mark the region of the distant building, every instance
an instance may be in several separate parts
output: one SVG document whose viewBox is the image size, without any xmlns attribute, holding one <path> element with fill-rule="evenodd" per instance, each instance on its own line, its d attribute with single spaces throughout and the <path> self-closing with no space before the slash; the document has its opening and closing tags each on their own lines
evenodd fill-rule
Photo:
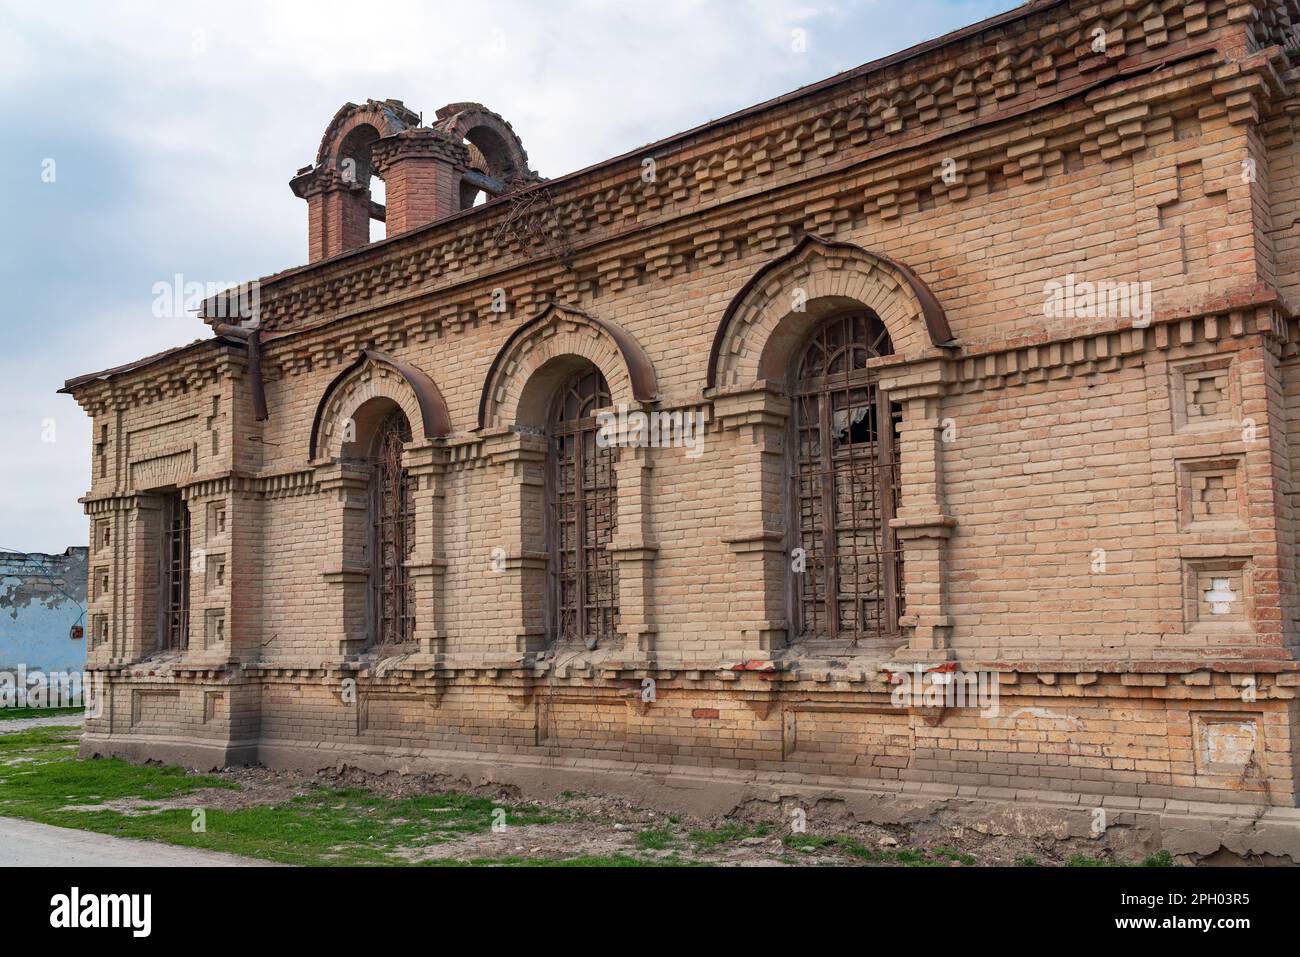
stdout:
<svg viewBox="0 0 1300 957">
<path fill-rule="evenodd" d="M 80 671 L 85 663 L 84 616 L 87 598 L 88 572 L 88 547 L 69 547 L 62 555 L 0 551 L 0 670 L 14 671 L 23 666 L 29 671 Z"/>
</svg>

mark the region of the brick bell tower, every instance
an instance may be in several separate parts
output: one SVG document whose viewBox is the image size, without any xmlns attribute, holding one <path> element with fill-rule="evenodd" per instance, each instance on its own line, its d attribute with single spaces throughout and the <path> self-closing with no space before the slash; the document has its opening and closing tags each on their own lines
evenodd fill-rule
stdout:
<svg viewBox="0 0 1300 957">
<path fill-rule="evenodd" d="M 482 194 L 489 200 L 542 181 L 528 166 L 526 150 L 508 122 L 478 103 L 456 103 L 440 109 L 432 126 L 421 125 L 421 117 L 398 100 L 391 99 L 346 105 L 338 111 L 324 133 L 315 164 L 299 170 L 289 184 L 295 195 L 308 202 L 308 262 L 315 262 L 368 244 L 371 219 L 385 222 L 390 237 L 473 207 Z M 372 175 L 384 181 L 387 206 L 374 202 L 370 187 Z"/>
</svg>

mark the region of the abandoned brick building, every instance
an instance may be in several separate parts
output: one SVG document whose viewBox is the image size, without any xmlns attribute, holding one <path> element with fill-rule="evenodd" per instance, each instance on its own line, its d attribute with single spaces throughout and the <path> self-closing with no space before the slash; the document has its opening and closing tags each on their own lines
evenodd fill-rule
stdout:
<svg viewBox="0 0 1300 957">
<path fill-rule="evenodd" d="M 687 786 L 774 780 L 929 793 L 1084 795 L 1107 800 L 1296 806 L 1300 751 L 1300 605 L 1293 478 L 1300 452 L 1300 364 L 1293 304 L 1300 293 L 1300 66 L 1296 0 L 1037 0 L 992 19 L 567 176 L 540 178 L 510 124 L 478 103 L 450 104 L 427 123 L 396 99 L 344 105 L 291 189 L 307 205 L 308 264 L 206 300 L 211 338 L 65 385 L 94 421 L 88 665 L 106 678 L 106 708 L 86 725 L 82 752 L 220 765 L 482 768 L 492 774 L 603 775 Z M 929 684 L 991 674 L 998 706 L 897 699 L 898 682 L 921 671 Z"/>
</svg>

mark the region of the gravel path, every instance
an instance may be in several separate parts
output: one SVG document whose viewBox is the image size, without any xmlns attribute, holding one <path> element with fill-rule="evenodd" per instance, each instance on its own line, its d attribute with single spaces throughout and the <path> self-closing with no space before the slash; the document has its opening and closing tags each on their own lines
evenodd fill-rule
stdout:
<svg viewBox="0 0 1300 957">
<path fill-rule="evenodd" d="M 0 866 L 45 867 L 50 866 L 97 867 L 271 866 L 267 862 L 222 853 L 117 837 L 14 819 L 0 818 Z"/>
</svg>

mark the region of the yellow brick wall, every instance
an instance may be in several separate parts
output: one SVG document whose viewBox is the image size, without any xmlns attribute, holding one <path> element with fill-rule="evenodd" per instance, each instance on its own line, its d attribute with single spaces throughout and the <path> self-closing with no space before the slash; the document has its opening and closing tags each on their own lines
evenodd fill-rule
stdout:
<svg viewBox="0 0 1300 957">
<path fill-rule="evenodd" d="M 1166 31 L 1126 20 L 1117 27 L 1138 59 L 1181 50 L 1166 76 L 1036 73 L 1004 105 L 986 84 L 974 114 L 950 103 L 872 137 L 846 135 L 804 157 L 799 132 L 878 93 L 870 78 L 746 118 L 728 132 L 690 137 L 661 159 L 678 195 L 622 224 L 614 213 L 575 215 L 572 269 L 544 255 L 518 258 L 465 243 L 429 277 L 415 263 L 441 235 L 471 236 L 498 208 L 267 283 L 263 362 L 270 419 L 256 423 L 243 347 L 196 350 L 78 389 L 98 442 L 91 490 L 92 566 L 110 569 L 109 590 L 92 601 L 92 664 L 110 676 L 107 714 L 88 722 L 88 749 L 172 738 L 223 752 L 259 740 L 308 749 L 445 749 L 690 765 L 1170 798 L 1212 793 L 1231 799 L 1294 803 L 1295 528 L 1290 505 L 1297 386 L 1288 298 L 1294 298 L 1300 231 L 1276 231 L 1300 214 L 1292 120 L 1239 102 L 1253 81 L 1247 29 L 1226 2 L 1199 16 L 1165 3 Z M 893 327 L 895 340 L 916 343 L 887 374 L 901 382 L 933 362 L 943 373 L 910 401 L 903 504 L 931 509 L 948 524 L 941 545 L 907 546 L 919 578 L 909 606 L 924 607 L 939 647 L 898 648 L 1001 673 L 1008 684 L 1001 717 L 891 709 L 879 675 L 894 649 L 846 650 L 835 663 L 797 647 L 775 649 L 780 678 L 736 680 L 732 667 L 760 647 L 751 633 L 781 602 L 730 537 L 779 512 L 780 483 L 761 469 L 752 426 L 710 424 L 702 457 L 671 448 L 648 451 L 643 536 L 652 549 L 646 646 L 578 660 L 576 677 L 523 658 L 544 603 L 527 572 L 492 570 L 495 549 L 523 561 L 541 538 L 542 512 L 524 480 L 539 475 L 522 438 L 477 425 L 486 379 L 509 336 L 553 299 L 617 325 L 639 343 L 654 370 L 660 407 L 719 411 L 707 381 L 710 347 L 734 296 L 806 232 L 903 262 L 933 290 L 958 342 L 944 350 Z M 420 479 L 416 561 L 436 569 L 416 626 L 436 629 L 396 686 L 376 660 L 346 661 L 365 632 L 361 489 L 327 451 L 310 460 L 313 421 L 332 383 L 366 348 L 427 372 L 446 403 L 452 435 L 410 447 L 431 463 Z M 163 662 L 152 655 L 154 497 L 175 485 L 190 501 L 195 546 L 226 567 L 225 585 L 194 575 L 189 650 Z M 1044 315 L 1045 289 L 1068 278 L 1150 284 L 1153 323 Z M 1242 591 L 1240 621 L 1203 618 L 1203 583 L 1224 576 Z M 1211 773 L 1197 761 L 1234 748 L 1246 733 L 1259 736 L 1237 773 Z M 742 161 L 713 163 L 723 137 L 770 139 Z M 641 709 L 628 700 L 648 674 L 664 680 L 664 700 Z M 580 199 L 620 175 L 613 166 L 561 187 Z M 920 409 L 947 433 L 929 461 Z M 1035 13 L 1025 50 L 1061 31 Z M 811 297 L 839 295 L 836 276 L 816 272 Z M 1217 714 L 1201 750 L 1198 712 Z M 1071 30 L 1094 14 L 1066 4 Z M 779 443 L 780 425 L 767 424 L 759 442 Z M 947 158 L 962 172 L 953 183 L 940 176 Z M 499 288 L 510 308 L 490 311 Z"/>
</svg>

